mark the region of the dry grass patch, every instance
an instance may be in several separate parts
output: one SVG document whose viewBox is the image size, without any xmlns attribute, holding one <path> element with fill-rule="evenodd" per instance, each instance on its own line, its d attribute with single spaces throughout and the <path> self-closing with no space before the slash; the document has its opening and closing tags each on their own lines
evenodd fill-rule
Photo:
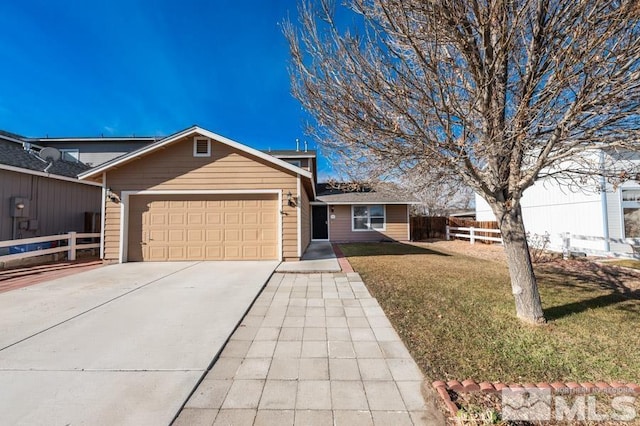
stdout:
<svg viewBox="0 0 640 426">
<path fill-rule="evenodd" d="M 371 244 L 346 244 L 340 246 L 356 271 L 360 273 L 372 294 L 377 298 L 426 375 L 432 379 L 458 379 L 473 378 L 480 381 L 527 382 L 552 381 L 640 381 L 640 286 L 640 273 L 585 261 L 558 261 L 540 265 L 536 268 L 544 310 L 550 323 L 541 327 L 528 326 L 517 320 L 505 262 L 477 258 L 437 248 L 395 243 Z"/>
</svg>

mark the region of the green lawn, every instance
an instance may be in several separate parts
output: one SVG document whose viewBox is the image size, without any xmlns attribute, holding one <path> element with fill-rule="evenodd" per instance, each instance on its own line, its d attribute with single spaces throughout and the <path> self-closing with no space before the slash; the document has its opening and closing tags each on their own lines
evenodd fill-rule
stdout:
<svg viewBox="0 0 640 426">
<path fill-rule="evenodd" d="M 537 273 L 543 305 L 549 324 L 537 327 L 523 324 L 516 317 L 507 269 L 504 263 L 476 258 L 403 244 L 376 243 L 372 244 L 343 244 L 341 248 L 356 271 L 360 273 L 373 296 L 377 298 L 426 375 L 432 380 L 473 378 L 480 381 L 529 382 L 564 380 L 586 381 L 613 380 L 640 382 L 640 292 L 626 287 L 626 274 L 618 269 L 581 261 L 558 262 L 537 266 Z"/>
</svg>

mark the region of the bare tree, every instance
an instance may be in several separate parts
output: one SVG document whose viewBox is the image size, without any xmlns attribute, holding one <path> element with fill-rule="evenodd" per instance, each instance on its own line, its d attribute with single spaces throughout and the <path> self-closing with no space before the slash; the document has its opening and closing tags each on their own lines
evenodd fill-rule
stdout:
<svg viewBox="0 0 640 426">
<path fill-rule="evenodd" d="M 385 176 L 416 171 L 435 179 L 460 180 L 486 199 L 494 212 L 504 239 L 517 315 L 529 323 L 544 323 L 539 293 L 528 250 L 520 203 L 523 191 L 545 176 L 585 186 L 590 178 L 604 174 L 611 182 L 631 177 L 627 163 L 619 161 L 603 165 L 597 153 L 637 150 L 640 137 L 640 8 L 637 1 L 588 0 L 347 0 L 355 26 L 345 25 L 344 13 L 337 24 L 332 0 L 319 0 L 314 4 L 301 0 L 299 25 L 285 21 L 284 31 L 290 45 L 293 94 L 315 120 L 309 131 L 325 150 L 340 154 L 346 165 L 368 175 Z"/>
<path fill-rule="evenodd" d="M 434 184 L 430 176 L 428 175 L 425 183 L 424 175 L 408 174 L 400 178 L 399 185 L 405 188 L 420 203 L 412 206 L 414 212 L 419 215 L 436 216 L 448 216 L 457 211 L 473 209 L 472 204 L 474 200 L 474 192 L 470 187 L 452 182 L 445 181 Z"/>
</svg>

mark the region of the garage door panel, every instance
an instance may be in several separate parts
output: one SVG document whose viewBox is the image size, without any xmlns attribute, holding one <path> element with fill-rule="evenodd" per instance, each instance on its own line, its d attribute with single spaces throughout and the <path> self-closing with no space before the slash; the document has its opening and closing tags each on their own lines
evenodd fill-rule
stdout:
<svg viewBox="0 0 640 426">
<path fill-rule="evenodd" d="M 250 246 L 244 245 L 242 249 L 243 258 L 251 259 L 255 259 L 259 258 L 260 251 L 258 246 Z"/>
<path fill-rule="evenodd" d="M 164 213 L 160 213 L 150 212 L 150 216 L 149 225 L 154 226 L 162 226 L 166 225 L 167 221 L 166 220 L 166 214 Z"/>
<path fill-rule="evenodd" d="M 188 246 L 187 249 L 187 258 L 193 260 L 198 260 L 203 259 L 205 258 L 204 247 L 202 246 Z"/>
<path fill-rule="evenodd" d="M 168 230 L 168 240 L 171 244 L 172 243 L 178 242 L 179 243 L 185 240 L 185 231 L 181 229 L 175 230 L 177 229 L 170 229 L 172 230 Z"/>
<path fill-rule="evenodd" d="M 246 213 L 242 213 L 243 221 L 242 223 L 245 225 L 255 225 L 259 224 L 259 213 L 257 212 L 244 212 Z"/>
<path fill-rule="evenodd" d="M 185 218 L 183 213 L 169 213 L 169 224 L 172 225 L 184 225 L 185 223 Z"/>
<path fill-rule="evenodd" d="M 225 242 L 232 243 L 237 243 L 241 241 L 241 230 L 239 229 L 225 229 L 224 232 L 224 238 Z"/>
<path fill-rule="evenodd" d="M 274 213 L 266 212 L 261 212 L 261 223 L 264 225 L 268 225 L 275 224 L 276 222 L 276 216 Z"/>
<path fill-rule="evenodd" d="M 132 196 L 130 214 L 129 243 L 130 260 L 254 260 L 279 258 L 277 249 L 279 240 L 277 234 L 278 203 L 275 194 L 252 195 L 244 194 L 234 195 L 194 195 Z M 148 237 L 146 243 L 141 241 Z"/>
<path fill-rule="evenodd" d="M 277 240 L 276 230 L 261 229 L 261 236 L 263 241 L 274 242 L 278 241 Z"/>
<path fill-rule="evenodd" d="M 181 245 L 179 246 L 169 246 L 168 253 L 169 260 L 185 260 L 187 259 L 186 254 L 186 247 Z"/>
<path fill-rule="evenodd" d="M 187 213 L 187 224 L 188 226 L 199 225 L 203 225 L 204 223 L 203 216 L 204 218 L 204 212 L 200 212 L 202 213 Z"/>
<path fill-rule="evenodd" d="M 223 259 L 223 252 L 222 247 L 221 245 L 217 245 L 215 246 L 206 246 L 205 249 L 205 258 L 208 259 Z"/>
<path fill-rule="evenodd" d="M 209 225 L 218 225 L 222 224 L 222 214 L 219 212 L 207 212 L 206 215 L 206 224 Z M 210 207 L 207 208 L 210 209 Z"/>
<path fill-rule="evenodd" d="M 223 240 L 222 235 L 223 234 L 222 229 L 207 229 L 206 232 L 206 241 L 210 243 L 222 243 Z"/>
<path fill-rule="evenodd" d="M 264 245 L 260 247 L 261 251 L 261 258 L 269 259 L 270 258 L 277 258 L 276 248 L 273 246 L 264 246 Z"/>
<path fill-rule="evenodd" d="M 162 261 L 167 260 L 167 247 L 159 246 L 155 247 L 149 247 L 148 250 L 148 260 L 155 261 Z"/>
<path fill-rule="evenodd" d="M 241 248 L 240 246 L 232 245 L 226 245 L 224 248 L 224 253 L 225 259 L 232 260 L 238 260 L 242 259 L 241 254 Z"/>
<path fill-rule="evenodd" d="M 150 241 L 157 242 L 166 242 L 168 241 L 167 234 L 167 230 L 163 229 L 151 229 L 148 231 L 149 239 Z"/>
<path fill-rule="evenodd" d="M 241 215 L 240 212 L 234 212 L 225 212 L 224 215 L 224 221 L 225 225 L 229 226 L 230 225 L 239 225 L 241 222 L 240 217 L 241 219 Z"/>
<path fill-rule="evenodd" d="M 261 232 L 257 229 L 243 229 L 242 232 L 242 240 L 245 242 L 252 242 L 254 243 L 259 241 L 260 240 L 259 236 Z"/>
<path fill-rule="evenodd" d="M 191 229 L 187 231 L 187 240 L 189 243 L 198 242 L 203 242 L 205 241 L 204 236 L 204 229 L 200 229 L 192 230 Z"/>
</svg>

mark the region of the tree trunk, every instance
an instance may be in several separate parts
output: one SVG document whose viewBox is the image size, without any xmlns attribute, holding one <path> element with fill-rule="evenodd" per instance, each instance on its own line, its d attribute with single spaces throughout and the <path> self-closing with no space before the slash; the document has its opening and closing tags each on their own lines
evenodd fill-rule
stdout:
<svg viewBox="0 0 640 426">
<path fill-rule="evenodd" d="M 503 213 L 499 225 L 504 245 L 511 280 L 512 290 L 515 300 L 517 316 L 523 321 L 534 324 L 540 324 L 545 323 L 537 282 L 533 269 L 520 206 Z"/>
</svg>

